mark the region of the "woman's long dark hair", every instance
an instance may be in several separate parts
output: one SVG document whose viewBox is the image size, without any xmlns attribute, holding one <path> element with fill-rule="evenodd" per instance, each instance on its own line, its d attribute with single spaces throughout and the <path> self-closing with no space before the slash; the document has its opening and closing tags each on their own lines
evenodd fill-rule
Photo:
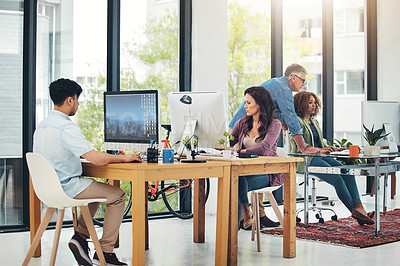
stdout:
<svg viewBox="0 0 400 266">
<path fill-rule="evenodd" d="M 245 90 L 244 95 L 248 94 L 253 97 L 253 98 L 260 107 L 259 121 L 260 119 L 261 124 L 258 130 L 259 136 L 257 139 L 264 139 L 268 128 L 273 119 L 275 118 L 274 113 L 274 103 L 272 99 L 271 94 L 263 87 L 260 86 L 256 87 L 251 87 Z M 244 133 L 246 134 L 252 130 L 253 124 L 253 116 L 247 116 L 243 119 L 247 126 Z"/>
</svg>

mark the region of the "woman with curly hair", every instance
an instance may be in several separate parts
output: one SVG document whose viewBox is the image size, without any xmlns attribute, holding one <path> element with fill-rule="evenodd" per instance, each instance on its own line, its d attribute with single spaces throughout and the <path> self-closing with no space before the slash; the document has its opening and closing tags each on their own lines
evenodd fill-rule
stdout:
<svg viewBox="0 0 400 266">
<path fill-rule="evenodd" d="M 280 121 L 274 118 L 274 104 L 270 94 L 264 87 L 250 87 L 244 91 L 245 99 L 245 104 L 246 116 L 240 119 L 234 126 L 232 133 L 234 140 L 229 143 L 232 146 L 238 143 L 239 152 L 248 152 L 264 156 L 277 156 L 277 144 L 282 126 Z M 254 222 L 249 206 L 247 192 L 269 186 L 275 186 L 283 184 L 283 174 L 260 174 L 262 175 L 240 176 L 239 179 L 238 216 L 240 225 L 240 218 L 243 210 L 243 225 L 244 229 L 249 228 Z M 279 222 L 272 222 L 268 217 L 264 216 L 259 219 L 267 220 L 270 226 L 279 226 Z"/>
<path fill-rule="evenodd" d="M 335 150 L 335 148 L 327 145 L 324 141 L 319 124 L 315 117 L 319 112 L 322 106 L 319 98 L 314 93 L 307 91 L 301 91 L 294 96 L 294 105 L 300 124 L 303 129 L 303 135 L 304 145 L 321 148 L 323 153 Z M 357 186 L 354 175 L 323 174 L 312 174 L 333 186 L 339 198 L 348 209 L 360 225 L 367 224 L 369 225 L 374 224 L 373 218 L 374 212 L 367 214 L 361 202 Z M 310 166 L 323 166 L 327 167 L 332 166 L 338 166 L 342 165 L 340 162 L 330 156 L 313 157 L 310 162 Z M 301 153 L 292 138 L 290 142 L 291 148 L 291 153 Z M 304 172 L 304 163 L 297 163 L 297 172 Z"/>
</svg>

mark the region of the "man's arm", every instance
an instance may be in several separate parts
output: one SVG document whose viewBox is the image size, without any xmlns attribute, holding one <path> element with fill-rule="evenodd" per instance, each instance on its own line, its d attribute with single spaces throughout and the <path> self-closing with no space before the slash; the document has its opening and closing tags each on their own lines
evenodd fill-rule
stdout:
<svg viewBox="0 0 400 266">
<path fill-rule="evenodd" d="M 136 154 L 114 155 L 98 151 L 94 150 L 92 150 L 80 156 L 87 160 L 96 165 L 104 165 L 109 163 L 128 162 L 136 161 L 138 162 L 142 162 L 142 161 L 141 157 L 137 154 Z"/>
</svg>

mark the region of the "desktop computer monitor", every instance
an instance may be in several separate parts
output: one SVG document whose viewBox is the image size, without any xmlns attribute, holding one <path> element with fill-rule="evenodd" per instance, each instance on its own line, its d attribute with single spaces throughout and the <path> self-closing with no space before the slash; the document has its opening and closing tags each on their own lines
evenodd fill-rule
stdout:
<svg viewBox="0 0 400 266">
<path fill-rule="evenodd" d="M 372 126 L 374 126 L 374 130 L 382 128 L 384 124 L 390 124 L 391 132 L 389 136 L 379 140 L 376 145 L 381 146 L 388 146 L 392 142 L 396 142 L 397 146 L 400 144 L 400 102 L 378 101 L 363 101 L 361 107 L 362 121 L 361 129 L 362 127 L 362 135 L 363 136 L 365 131 L 362 125 L 364 124 L 367 128 L 371 130 Z M 362 137 L 362 143 L 365 145 L 366 143 L 365 139 Z"/>
<path fill-rule="evenodd" d="M 159 109 L 158 90 L 139 90 L 135 91 L 104 92 L 104 126 L 105 144 L 106 150 L 112 150 L 137 151 L 142 152 L 146 150 L 151 140 L 159 143 L 159 124 L 160 114 Z"/>
<path fill-rule="evenodd" d="M 198 145 L 200 149 L 211 148 L 215 148 L 215 145 L 219 143 L 219 139 L 224 138 L 223 133 L 228 130 L 228 125 L 227 106 L 225 96 L 223 92 L 171 92 L 168 94 L 171 126 L 171 132 L 170 137 L 172 145 L 173 144 L 185 137 L 184 132 L 188 121 L 195 121 L 195 128 L 194 133 L 198 138 Z M 187 134 L 192 136 L 193 132 L 192 132 Z"/>
</svg>

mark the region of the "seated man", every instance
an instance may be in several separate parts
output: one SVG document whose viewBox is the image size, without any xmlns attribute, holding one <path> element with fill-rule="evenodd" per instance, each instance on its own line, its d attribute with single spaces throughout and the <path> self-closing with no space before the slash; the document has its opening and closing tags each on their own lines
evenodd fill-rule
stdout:
<svg viewBox="0 0 400 266">
<path fill-rule="evenodd" d="M 63 189 L 68 196 L 75 199 L 96 198 L 107 198 L 104 219 L 103 235 L 100 242 L 107 265 L 128 265 L 119 261 L 113 251 L 114 245 L 117 239 L 119 228 L 122 222 L 125 200 L 125 194 L 123 189 L 82 177 L 82 169 L 80 156 L 94 164 L 101 165 L 113 162 L 123 162 L 142 161 L 139 155 L 134 154 L 118 155 L 112 155 L 95 150 L 85 137 L 79 127 L 68 117 L 76 114 L 79 105 L 78 98 L 82 91 L 80 85 L 70 79 L 60 79 L 50 83 L 50 97 L 54 104 L 54 110 L 38 125 L 34 135 L 33 152 L 38 153 L 45 157 L 56 170 Z M 89 250 L 87 241 L 89 234 L 82 216 L 80 216 L 78 222 L 78 228 L 74 235 L 69 242 L 69 246 L 79 265 L 92 265 L 92 261 L 89 257 Z M 94 215 L 100 203 L 90 203 L 89 207 L 90 213 Z M 93 263 L 100 265 L 96 252 L 93 258 Z"/>
</svg>

